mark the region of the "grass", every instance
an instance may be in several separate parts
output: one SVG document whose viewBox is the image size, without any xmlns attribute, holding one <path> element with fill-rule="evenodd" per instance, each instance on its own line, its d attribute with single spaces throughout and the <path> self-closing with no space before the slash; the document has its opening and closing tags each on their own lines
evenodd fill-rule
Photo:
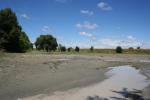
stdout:
<svg viewBox="0 0 150 100">
<path fill-rule="evenodd" d="M 5 56 L 5 53 L 2 51 L 0 51 L 0 58 Z"/>
<path fill-rule="evenodd" d="M 53 52 L 49 52 L 34 50 L 26 52 L 29 54 L 46 54 L 61 55 L 105 55 L 109 54 L 110 55 L 115 55 L 113 54 L 118 55 L 150 55 L 150 49 L 132 49 L 134 50 L 127 49 L 123 49 L 123 53 L 120 54 L 116 53 L 115 49 L 94 49 L 93 53 L 92 51 L 91 53 L 90 49 L 80 49 L 80 52 L 76 52 L 73 50 L 72 49 L 69 53 L 68 51 L 64 52 L 57 51 Z M 0 51 L 0 57 L 4 56 L 5 54 L 4 52 Z"/>
<path fill-rule="evenodd" d="M 121 54 L 145 54 L 150 55 L 150 49 L 132 49 L 134 50 L 127 49 L 123 49 L 123 53 Z M 111 54 L 116 54 L 116 50 L 114 49 L 94 49 L 93 53 L 98 53 Z M 81 49 L 81 52 L 84 52 L 91 53 L 90 49 Z"/>
<path fill-rule="evenodd" d="M 101 56 L 106 55 L 115 55 L 113 54 L 118 55 L 150 55 L 150 49 L 132 49 L 134 50 L 125 49 L 124 48 L 123 53 L 120 54 L 116 53 L 115 49 L 94 49 L 93 53 L 92 51 L 91 53 L 90 49 L 80 49 L 80 52 L 76 52 L 73 50 L 69 52 L 68 51 L 64 52 L 57 51 L 53 52 L 49 52 L 41 51 L 34 50 L 27 53 L 34 54 L 45 54 L 60 55 L 103 55 Z"/>
</svg>

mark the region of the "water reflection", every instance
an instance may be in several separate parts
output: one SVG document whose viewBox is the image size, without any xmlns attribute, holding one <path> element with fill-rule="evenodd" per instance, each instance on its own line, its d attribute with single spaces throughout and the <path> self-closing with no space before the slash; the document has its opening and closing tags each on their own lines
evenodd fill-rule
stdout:
<svg viewBox="0 0 150 100">
<path fill-rule="evenodd" d="M 142 91 L 141 90 L 133 89 L 132 91 L 128 91 L 128 89 L 127 88 L 123 88 L 122 91 L 115 91 L 113 90 L 112 92 L 116 93 L 122 96 L 123 97 L 114 97 L 116 96 L 112 97 L 114 96 L 110 97 L 111 98 L 115 100 L 129 100 L 127 99 L 132 100 L 150 100 L 150 98 L 144 98 L 142 95 Z M 89 96 L 85 99 L 88 100 L 110 100 L 108 98 L 100 97 L 101 96 L 97 96 L 91 97 L 93 96 Z"/>
</svg>

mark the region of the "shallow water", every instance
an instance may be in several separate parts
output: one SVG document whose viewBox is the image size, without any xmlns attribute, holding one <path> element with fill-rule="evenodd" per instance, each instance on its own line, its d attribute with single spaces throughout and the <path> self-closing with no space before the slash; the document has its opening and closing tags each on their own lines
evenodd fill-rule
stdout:
<svg viewBox="0 0 150 100">
<path fill-rule="evenodd" d="M 150 63 L 150 60 L 140 60 L 140 62 L 145 62 Z"/>
<path fill-rule="evenodd" d="M 144 88 L 150 84 L 150 82 L 146 81 L 146 77 L 144 75 L 140 74 L 139 70 L 137 70 L 129 65 L 127 65 L 125 66 L 111 67 L 110 70 L 106 74 L 108 77 L 109 78 L 104 80 L 104 81 L 97 83 L 93 85 L 82 88 L 71 89 L 71 90 L 66 91 L 62 92 L 58 91 L 56 92 L 52 95 L 41 94 L 39 95 L 27 98 L 22 99 L 25 100 L 84 100 L 88 97 L 86 96 L 97 96 L 110 98 L 108 97 L 112 96 L 119 97 L 121 96 L 117 94 L 112 92 L 112 90 L 114 90 L 119 91 L 123 89 L 121 88 L 128 88 L 129 90 L 136 89 L 142 90 Z"/>
</svg>

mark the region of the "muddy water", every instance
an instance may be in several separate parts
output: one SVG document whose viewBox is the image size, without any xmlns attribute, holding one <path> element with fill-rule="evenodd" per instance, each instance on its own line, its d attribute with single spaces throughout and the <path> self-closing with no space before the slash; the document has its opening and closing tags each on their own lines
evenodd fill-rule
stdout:
<svg viewBox="0 0 150 100">
<path fill-rule="evenodd" d="M 69 90 L 64 92 L 56 92 L 53 94 L 52 95 L 42 94 L 35 96 L 22 99 L 20 100 L 84 100 L 88 97 L 86 96 L 96 96 L 105 97 L 109 98 L 111 96 L 120 97 L 120 95 L 113 93 L 112 90 L 116 90 L 117 91 L 122 90 L 122 88 L 128 88 L 128 90 L 137 89 L 141 90 L 149 84 L 147 80 L 146 82 L 146 77 L 141 74 L 140 74 L 139 70 L 134 69 L 134 68 L 129 65 L 125 65 L 127 66 L 111 67 L 110 70 L 106 74 L 108 77 L 109 78 L 101 82 L 97 83 L 93 85 L 82 88 L 78 88 Z"/>
</svg>

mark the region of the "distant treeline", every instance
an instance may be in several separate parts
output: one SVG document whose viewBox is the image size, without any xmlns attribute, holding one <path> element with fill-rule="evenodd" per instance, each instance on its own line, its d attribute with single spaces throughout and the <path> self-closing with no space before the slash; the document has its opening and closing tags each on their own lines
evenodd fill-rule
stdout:
<svg viewBox="0 0 150 100">
<path fill-rule="evenodd" d="M 132 49 L 134 50 L 127 49 L 123 49 L 122 53 L 125 54 L 150 54 L 150 49 Z M 109 54 L 113 54 L 117 53 L 116 50 L 117 49 L 94 49 L 93 53 L 102 53 Z M 86 48 L 87 49 L 82 49 L 79 51 L 86 53 L 91 52 L 90 49 Z"/>
</svg>

